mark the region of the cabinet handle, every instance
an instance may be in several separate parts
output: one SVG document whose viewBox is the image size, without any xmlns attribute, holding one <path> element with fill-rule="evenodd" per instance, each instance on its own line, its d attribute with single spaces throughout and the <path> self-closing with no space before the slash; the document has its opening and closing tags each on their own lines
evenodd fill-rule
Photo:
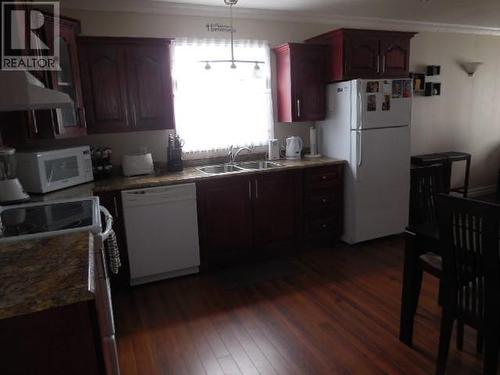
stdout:
<svg viewBox="0 0 500 375">
<path fill-rule="evenodd" d="M 114 195 L 113 199 L 114 205 L 114 209 L 115 217 L 117 218 L 119 217 L 118 206 L 116 197 Z"/>
<path fill-rule="evenodd" d="M 381 56 L 377 55 L 377 73 L 380 73 L 380 57 Z"/>
<path fill-rule="evenodd" d="M 79 126 L 83 128 L 87 128 L 86 119 L 85 109 L 80 107 L 81 108 L 78 108 L 77 112 L 79 116 Z"/>
<path fill-rule="evenodd" d="M 255 183 L 255 191 L 256 199 L 260 198 L 259 197 L 258 188 L 258 181 L 256 178 Z"/>
<path fill-rule="evenodd" d="M 327 199 L 325 198 L 323 198 L 322 201 L 322 203 L 326 204 L 327 203 Z"/>
<path fill-rule="evenodd" d="M 322 227 L 323 229 L 327 228 L 328 225 L 326 224 L 322 224 Z"/>
<path fill-rule="evenodd" d="M 382 73 L 385 73 L 385 69 L 386 59 L 385 54 L 382 58 Z"/>
<path fill-rule="evenodd" d="M 248 181 L 248 186 L 249 200 L 251 200 L 252 195 L 251 180 Z"/>
<path fill-rule="evenodd" d="M 39 130 L 37 125 L 37 121 L 36 114 L 35 110 L 31 110 L 32 119 L 33 129 L 34 133 L 37 134 L 39 133 Z"/>
<path fill-rule="evenodd" d="M 132 104 L 132 109 L 133 123 L 134 121 L 133 127 L 135 128 L 137 127 L 137 123 L 136 110 L 135 104 Z"/>
<path fill-rule="evenodd" d="M 300 99 L 297 99 L 297 117 L 299 117 L 300 119 L 301 115 L 301 106 Z"/>
<path fill-rule="evenodd" d="M 322 178 L 322 180 L 326 180 L 327 178 L 327 176 L 323 175 Z"/>
</svg>

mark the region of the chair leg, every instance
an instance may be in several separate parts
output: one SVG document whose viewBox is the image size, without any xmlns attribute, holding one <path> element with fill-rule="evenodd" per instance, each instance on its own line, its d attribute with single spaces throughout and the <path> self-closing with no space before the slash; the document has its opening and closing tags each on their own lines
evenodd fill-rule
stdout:
<svg viewBox="0 0 500 375">
<path fill-rule="evenodd" d="M 476 339 L 476 349 L 477 353 L 481 354 L 483 353 L 483 349 L 484 339 L 482 330 L 478 330 L 477 332 Z"/>
<path fill-rule="evenodd" d="M 416 274 L 418 267 L 418 253 L 416 243 L 416 236 L 410 233 L 406 233 L 405 253 L 404 260 L 403 282 L 401 304 L 400 331 L 399 340 L 410 346 L 412 343 L 413 328 L 416 305 L 415 299 L 416 293 Z"/>
<path fill-rule="evenodd" d="M 464 323 L 461 319 L 457 319 L 457 339 L 456 346 L 457 344 L 457 349 L 461 351 L 463 350 L 464 330 Z"/>
<path fill-rule="evenodd" d="M 436 370 L 436 375 L 445 375 L 446 365 L 449 349 L 453 327 L 454 317 L 451 313 L 447 308 L 443 308 L 440 331 L 439 347 Z"/>
<path fill-rule="evenodd" d="M 439 306 L 443 306 L 443 297 L 444 293 L 442 289 L 443 289 L 443 284 L 440 279 L 439 283 L 438 300 L 438 302 Z"/>
<path fill-rule="evenodd" d="M 414 294 L 412 299 L 413 307 L 413 315 L 415 315 L 417 311 L 419 298 L 422 284 L 423 276 L 423 269 L 419 263 L 418 261 L 417 263 L 415 273 L 415 287 Z"/>
<path fill-rule="evenodd" d="M 483 375 L 497 375 L 498 359 L 498 354 L 500 347 L 499 337 L 496 329 L 488 329 L 485 333 L 485 351 L 483 369 Z"/>
</svg>

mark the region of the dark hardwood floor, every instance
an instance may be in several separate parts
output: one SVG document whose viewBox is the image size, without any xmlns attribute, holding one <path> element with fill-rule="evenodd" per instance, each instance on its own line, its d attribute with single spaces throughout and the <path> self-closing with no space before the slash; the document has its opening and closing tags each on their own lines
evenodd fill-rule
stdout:
<svg viewBox="0 0 500 375">
<path fill-rule="evenodd" d="M 341 245 L 331 248 L 318 249 L 298 256 L 292 261 L 297 271 L 287 276 L 260 282 L 250 286 L 229 289 L 223 287 L 218 276 L 214 274 L 198 275 L 141 286 L 114 296 L 114 307 L 117 326 L 118 346 L 122 374 L 397 374 L 433 374 L 438 343 L 440 310 L 437 304 L 437 281 L 430 276 L 425 276 L 415 325 L 414 348 L 409 348 L 398 341 L 403 252 L 403 241 L 401 237 L 392 237 L 352 247 Z M 480 374 L 482 369 L 481 357 L 475 354 L 475 332 L 466 327 L 463 353 L 458 351 L 453 340 L 448 363 L 448 374 Z"/>
</svg>

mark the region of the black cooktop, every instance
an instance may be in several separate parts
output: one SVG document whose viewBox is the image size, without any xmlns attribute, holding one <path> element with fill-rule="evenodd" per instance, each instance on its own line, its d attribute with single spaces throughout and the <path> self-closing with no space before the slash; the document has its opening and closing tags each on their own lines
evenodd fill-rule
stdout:
<svg viewBox="0 0 500 375">
<path fill-rule="evenodd" d="M 5 208 L 0 214 L 0 238 L 10 237 L 48 232 L 85 227 L 93 224 L 93 200 L 86 200 L 58 203 L 49 203 L 41 205 L 23 207 Z"/>
</svg>

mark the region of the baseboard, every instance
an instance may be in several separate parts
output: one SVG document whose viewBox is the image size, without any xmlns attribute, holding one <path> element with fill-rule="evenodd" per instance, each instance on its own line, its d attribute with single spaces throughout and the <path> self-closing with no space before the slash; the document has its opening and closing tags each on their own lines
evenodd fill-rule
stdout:
<svg viewBox="0 0 500 375">
<path fill-rule="evenodd" d="M 470 188 L 468 194 L 469 197 L 472 198 L 476 197 L 490 194 L 494 194 L 496 191 L 496 185 L 487 185 L 489 186 L 484 186 L 480 187 Z"/>
</svg>

